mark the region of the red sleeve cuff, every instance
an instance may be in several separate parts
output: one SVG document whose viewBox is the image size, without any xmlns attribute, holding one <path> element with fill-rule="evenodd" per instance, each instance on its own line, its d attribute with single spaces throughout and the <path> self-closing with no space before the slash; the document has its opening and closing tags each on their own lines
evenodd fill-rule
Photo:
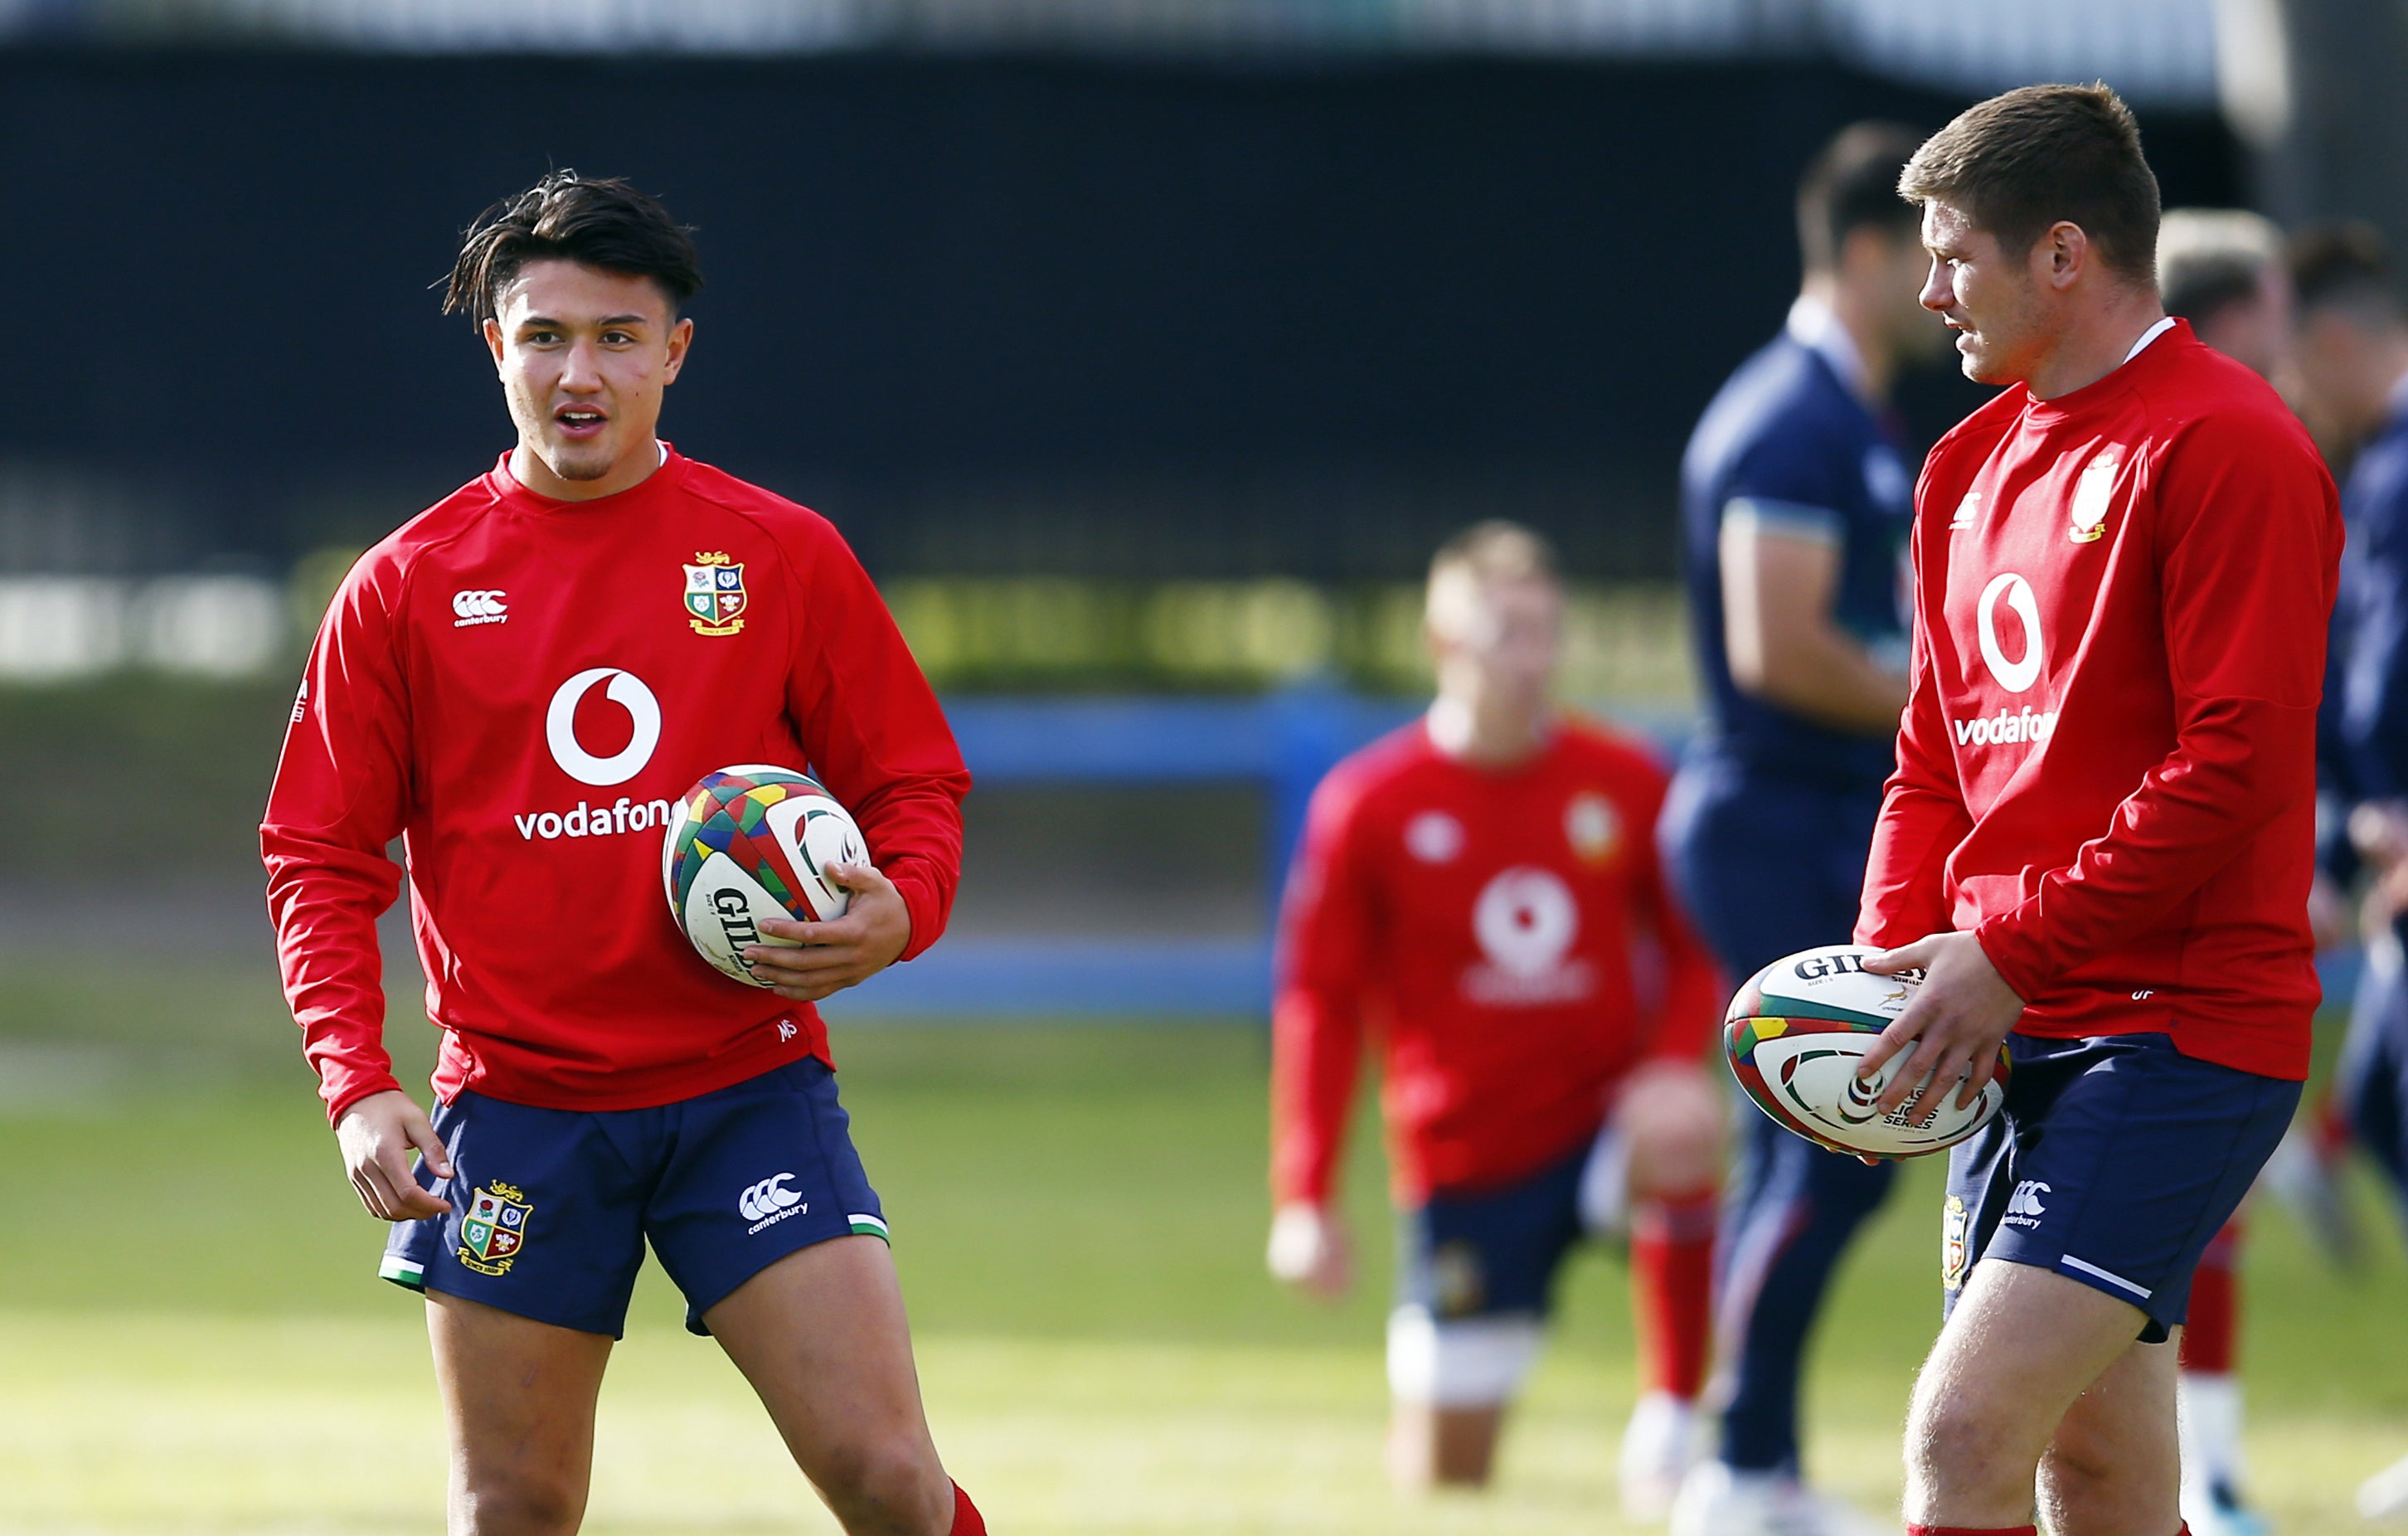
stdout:
<svg viewBox="0 0 2408 1536">
<path fill-rule="evenodd" d="M 896 959 L 897 964 L 912 960 L 931 947 L 943 933 L 946 913 L 935 879 L 913 859 L 904 859 L 884 871 L 896 887 L 906 906 L 911 928 L 905 947 Z"/>
<path fill-rule="evenodd" d="M 350 1108 L 365 1098 L 386 1091 L 403 1091 L 397 1079 L 387 1072 L 349 1078 L 338 1089 L 332 1081 L 322 1085 L 322 1094 L 327 1100 L 329 1125 L 337 1124 Z"/>
<path fill-rule="evenodd" d="M 1273 1181 L 1274 1205 L 1300 1204 L 1326 1209 L 1329 1203 L 1329 1187 L 1333 1181 L 1333 1170 L 1326 1165 L 1317 1168 L 1278 1170 Z"/>
<path fill-rule="evenodd" d="M 2028 1002 L 2041 995 L 2055 976 L 2022 921 L 2032 903 L 2028 901 L 1985 920 L 1973 930 L 1974 938 L 2003 981 L 2018 998 Z"/>
</svg>

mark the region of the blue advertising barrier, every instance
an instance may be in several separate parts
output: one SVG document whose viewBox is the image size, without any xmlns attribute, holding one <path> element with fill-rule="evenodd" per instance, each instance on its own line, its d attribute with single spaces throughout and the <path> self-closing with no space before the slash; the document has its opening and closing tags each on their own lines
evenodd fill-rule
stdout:
<svg viewBox="0 0 2408 1536">
<path fill-rule="evenodd" d="M 1266 1012 L 1270 996 L 1268 917 L 1314 786 L 1342 756 L 1419 714 L 1419 701 L 1367 698 L 1318 682 L 1254 697 L 976 698 L 949 702 L 947 713 L 979 787 L 1050 784 L 1252 783 L 1268 795 L 1265 938 L 1128 940 L 951 936 L 926 954 L 841 996 L 830 1012 L 839 1016 L 900 1015 L 1192 1016 Z M 1686 723 L 1670 716 L 1639 722 L 1658 741 L 1677 742 Z"/>
<path fill-rule="evenodd" d="M 1270 804 L 1266 868 L 1276 882 L 1299 834 L 1312 791 L 1330 767 L 1349 752 L 1412 718 L 1420 707 L 1409 701 L 1366 699 L 1327 686 L 1306 685 L 1266 696 L 1239 697 L 981 698 L 951 702 L 946 712 L 980 788 L 1039 784 L 1251 783 L 1265 789 Z M 1222 1015 L 1263 1012 L 1268 1005 L 1270 959 L 1268 938 L 1177 940 L 983 939 L 961 935 L 843 995 L 837 1014 Z"/>
</svg>

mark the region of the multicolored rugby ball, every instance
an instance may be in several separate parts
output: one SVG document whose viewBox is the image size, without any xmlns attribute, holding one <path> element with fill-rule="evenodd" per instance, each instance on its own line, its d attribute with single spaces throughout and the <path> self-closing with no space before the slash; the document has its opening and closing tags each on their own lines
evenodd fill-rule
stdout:
<svg viewBox="0 0 2408 1536">
<path fill-rule="evenodd" d="M 1924 978 L 1918 969 L 1888 977 L 1867 972 L 1861 963 L 1881 951 L 1859 945 L 1832 945 L 1803 951 L 1768 965 L 1738 991 L 1726 1015 L 1726 1044 L 1733 1073 L 1758 1108 L 1787 1129 L 1837 1152 L 1885 1158 L 1903 1158 L 1940 1151 L 1973 1135 L 2000 1112 L 2011 1069 L 2002 1048 L 1994 1075 L 1969 1108 L 1956 1107 L 1962 1084 L 1921 1084 L 1896 1111 L 1883 1115 L 1875 1103 L 1905 1059 L 1905 1053 L 1885 1064 L 1869 1082 L 1858 1083 L 1856 1070 L 1876 1038 L 1903 1012 Z"/>
<path fill-rule="evenodd" d="M 768 936 L 759 926 L 765 920 L 828 921 L 844 914 L 850 893 L 826 880 L 826 865 L 867 863 L 866 843 L 851 814 L 808 774 L 769 765 L 728 767 L 705 775 L 679 802 L 664 836 L 663 876 L 672 918 L 705 960 L 735 981 L 765 989 L 774 983 L 756 976 L 741 952 L 753 945 L 792 946 L 794 940 Z"/>
</svg>

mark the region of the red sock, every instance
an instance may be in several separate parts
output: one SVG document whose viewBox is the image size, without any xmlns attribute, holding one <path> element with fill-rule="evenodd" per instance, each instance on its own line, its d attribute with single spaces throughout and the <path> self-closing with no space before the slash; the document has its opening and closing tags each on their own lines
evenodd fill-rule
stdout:
<svg viewBox="0 0 2408 1536">
<path fill-rule="evenodd" d="M 2180 1345 L 2180 1368 L 2186 1371 L 2225 1375 L 2233 1370 L 2236 1351 L 2238 1293 L 2236 1265 L 2242 1227 L 2237 1216 L 2211 1243 L 2200 1262 L 2193 1278 L 2186 1328 Z"/>
<path fill-rule="evenodd" d="M 1712 1271 L 1716 1216 L 1716 1198 L 1710 1192 L 1674 1199 L 1647 1201 L 1634 1212 L 1630 1256 L 1634 1297 L 1642 1350 L 1645 1391 L 1668 1393 L 1684 1400 L 1694 1400 L 1701 1389 L 1707 1367 L 1712 1333 Z"/>
<path fill-rule="evenodd" d="M 2009 1528 L 1968 1528 L 1934 1526 L 1909 1522 L 1906 1527 L 1907 1536 L 2038 1536 L 2037 1528 L 2030 1525 Z M 2177 1536 L 2186 1536 L 2187 1527 Z"/>
<path fill-rule="evenodd" d="M 2315 1111 L 2313 1145 L 2319 1160 L 2329 1169 L 2346 1156 L 2353 1142 L 2355 1134 L 2347 1115 L 2329 1081 Z"/>
<path fill-rule="evenodd" d="M 964 1489 L 955 1483 L 955 1509 L 950 1536 L 986 1536 L 986 1524 Z"/>
</svg>

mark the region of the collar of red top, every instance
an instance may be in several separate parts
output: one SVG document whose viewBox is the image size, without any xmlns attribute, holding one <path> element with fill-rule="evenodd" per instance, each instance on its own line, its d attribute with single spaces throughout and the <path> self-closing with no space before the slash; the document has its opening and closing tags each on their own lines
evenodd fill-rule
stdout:
<svg viewBox="0 0 2408 1536">
<path fill-rule="evenodd" d="M 2191 347 L 2200 346 L 2187 321 L 2176 317 L 2162 334 L 2154 334 L 2147 344 L 2128 356 L 2124 362 L 2089 385 L 2043 401 L 2030 396 L 2026 384 L 2026 414 L 2034 421 L 2050 422 L 2074 416 L 2114 395 L 2153 368 L 2163 366 L 2165 360 Z"/>
<path fill-rule="evenodd" d="M 492 493 L 504 503 L 530 511 L 605 511 L 649 505 L 652 499 L 681 485 L 691 461 L 677 452 L 669 441 L 660 439 L 661 466 L 637 484 L 611 495 L 587 500 L 569 500 L 551 497 L 527 487 L 512 474 L 509 465 L 514 450 L 504 451 L 485 479 Z"/>
</svg>

